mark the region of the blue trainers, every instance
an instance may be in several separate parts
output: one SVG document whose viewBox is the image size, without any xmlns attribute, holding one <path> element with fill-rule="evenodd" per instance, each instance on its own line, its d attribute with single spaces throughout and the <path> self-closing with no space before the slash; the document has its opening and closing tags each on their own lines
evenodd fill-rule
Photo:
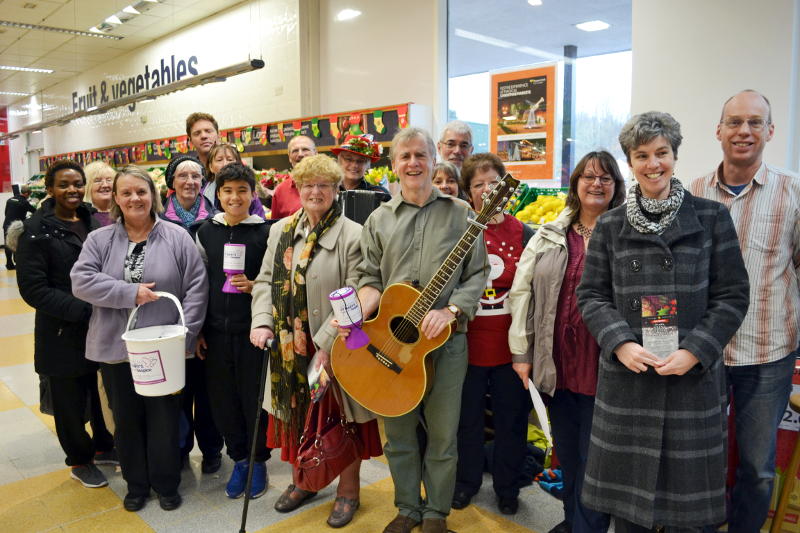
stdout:
<svg viewBox="0 0 800 533">
<path fill-rule="evenodd" d="M 246 486 L 248 466 L 248 462 L 247 459 L 235 462 L 230 478 L 226 486 L 226 494 L 229 498 L 236 499 L 243 496 Z"/>
<path fill-rule="evenodd" d="M 265 462 L 255 462 L 254 465 L 251 486 L 251 499 L 255 499 L 263 495 L 267 489 L 268 476 Z"/>
</svg>

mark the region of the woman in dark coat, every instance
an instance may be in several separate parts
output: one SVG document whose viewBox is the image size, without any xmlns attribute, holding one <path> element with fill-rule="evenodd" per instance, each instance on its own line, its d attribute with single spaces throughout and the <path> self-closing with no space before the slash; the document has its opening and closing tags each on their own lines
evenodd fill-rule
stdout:
<svg viewBox="0 0 800 533">
<path fill-rule="evenodd" d="M 588 507 L 614 515 L 617 533 L 651 530 L 658 526 L 695 530 L 725 521 L 726 424 L 726 399 L 722 350 L 738 328 L 747 311 L 749 284 L 730 213 L 719 203 L 692 196 L 672 174 L 681 137 L 679 124 L 667 113 L 650 112 L 633 117 L 620 132 L 620 142 L 637 182 L 628 192 L 627 203 L 600 217 L 589 245 L 584 274 L 577 293 L 583 318 L 601 347 L 599 377 L 591 439 L 582 500 Z"/>
<path fill-rule="evenodd" d="M 66 456 L 66 464 L 72 467 L 71 477 L 92 488 L 107 486 L 106 478 L 94 464 L 95 453 L 108 457 L 113 449 L 113 438 L 104 424 L 100 408 L 97 385 L 97 364 L 85 359 L 85 342 L 92 305 L 72 296 L 70 270 L 77 259 L 88 233 L 100 226 L 83 200 L 86 181 L 82 167 L 73 161 L 63 160 L 54 163 L 46 172 L 45 187 L 50 196 L 25 224 L 16 255 L 19 267 L 17 278 L 20 294 L 27 304 L 36 309 L 34 336 L 35 340 L 34 362 L 36 373 L 47 378 L 50 389 L 57 436 Z M 86 398 L 90 398 L 92 437 L 85 430 Z"/>
</svg>

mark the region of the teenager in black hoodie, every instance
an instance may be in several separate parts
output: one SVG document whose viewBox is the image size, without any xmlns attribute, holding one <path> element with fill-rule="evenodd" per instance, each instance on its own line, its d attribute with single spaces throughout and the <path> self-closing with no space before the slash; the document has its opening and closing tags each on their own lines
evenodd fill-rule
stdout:
<svg viewBox="0 0 800 533">
<path fill-rule="evenodd" d="M 210 294 L 207 316 L 198 345 L 197 355 L 205 360 L 208 393 L 211 401 L 212 415 L 225 440 L 228 454 L 235 463 L 226 491 L 227 497 L 236 498 L 242 496 L 245 490 L 249 451 L 254 429 L 258 398 L 263 352 L 249 342 L 252 280 L 258 275 L 266 248 L 270 222 L 248 212 L 256 190 L 253 170 L 239 163 L 233 163 L 224 167 L 216 176 L 216 194 L 223 211 L 201 225 L 197 232 L 196 241 L 208 268 Z M 251 494 L 256 499 L 266 491 L 267 483 L 266 461 L 271 454 L 266 444 L 267 415 L 262 413 L 259 425 Z M 231 282 L 241 293 L 222 292 L 227 277 L 223 269 L 225 244 L 245 244 L 244 273 L 232 276 Z"/>
<path fill-rule="evenodd" d="M 50 386 L 57 437 L 66 455 L 66 464 L 72 467 L 71 476 L 87 487 L 97 488 L 107 485 L 106 477 L 94 466 L 95 454 L 113 461 L 113 439 L 103 422 L 97 387 L 97 364 L 85 358 L 85 342 L 92 305 L 72 296 L 70 271 L 89 232 L 99 227 L 90 205 L 83 202 L 86 180 L 81 166 L 74 161 L 62 160 L 54 163 L 46 172 L 45 186 L 51 198 L 46 199 L 32 217 L 25 221 L 16 256 L 18 265 L 17 281 L 21 297 L 36 310 L 34 335 L 35 339 L 34 361 L 35 371 L 41 376 L 46 376 Z M 85 430 L 86 398 L 90 398 L 92 437 Z"/>
</svg>

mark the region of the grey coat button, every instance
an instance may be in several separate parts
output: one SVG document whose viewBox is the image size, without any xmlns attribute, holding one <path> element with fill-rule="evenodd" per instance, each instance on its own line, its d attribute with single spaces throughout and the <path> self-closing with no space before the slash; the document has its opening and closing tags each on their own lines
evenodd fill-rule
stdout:
<svg viewBox="0 0 800 533">
<path fill-rule="evenodd" d="M 629 300 L 629 303 L 630 309 L 634 311 L 638 311 L 641 307 L 641 302 L 639 298 L 635 297 L 634 297 Z"/>
<path fill-rule="evenodd" d="M 672 270 L 674 264 L 672 258 L 668 257 L 665 257 L 662 261 L 662 268 L 664 271 L 668 271 Z"/>
<path fill-rule="evenodd" d="M 631 271 L 635 272 L 639 272 L 641 269 L 641 262 L 637 259 L 633 259 L 630 263 L 630 267 Z"/>
</svg>

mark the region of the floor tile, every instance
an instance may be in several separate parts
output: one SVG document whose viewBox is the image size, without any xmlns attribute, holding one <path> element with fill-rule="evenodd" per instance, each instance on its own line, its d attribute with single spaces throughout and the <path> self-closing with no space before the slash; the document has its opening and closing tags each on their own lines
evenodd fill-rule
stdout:
<svg viewBox="0 0 800 533">
<path fill-rule="evenodd" d="M 22 407 L 24 407 L 24 403 L 2 382 L 0 380 L 0 411 L 5 411 Z"/>
<path fill-rule="evenodd" d="M 14 315 L 34 312 L 34 309 L 29 306 L 20 297 L 15 299 L 7 300 L 0 300 L 0 315 L 4 316 L 9 315 Z"/>
<path fill-rule="evenodd" d="M 33 333 L 22 335 L 16 335 L 4 337 L 0 337 L 0 366 L 10 366 L 29 363 L 33 363 L 34 359 L 34 337 Z"/>
<path fill-rule="evenodd" d="M 11 336 L 33 333 L 34 331 L 34 313 L 24 313 L 26 314 L 8 315 L 0 316 L 0 337 Z"/>
<path fill-rule="evenodd" d="M 155 531 L 150 526 L 135 513 L 128 512 L 120 507 L 111 510 L 86 516 L 78 520 L 62 525 L 63 531 L 70 533 L 106 533 L 110 532 L 119 533 L 142 533 Z M 205 529 L 201 529 L 197 531 L 212 531 Z"/>
<path fill-rule="evenodd" d="M 4 382 L 9 389 L 20 399 L 27 405 L 34 405 L 39 404 L 39 376 L 35 373 L 33 363 L 27 363 L 25 364 L 6 366 L 0 366 L 0 381 Z"/>
</svg>

